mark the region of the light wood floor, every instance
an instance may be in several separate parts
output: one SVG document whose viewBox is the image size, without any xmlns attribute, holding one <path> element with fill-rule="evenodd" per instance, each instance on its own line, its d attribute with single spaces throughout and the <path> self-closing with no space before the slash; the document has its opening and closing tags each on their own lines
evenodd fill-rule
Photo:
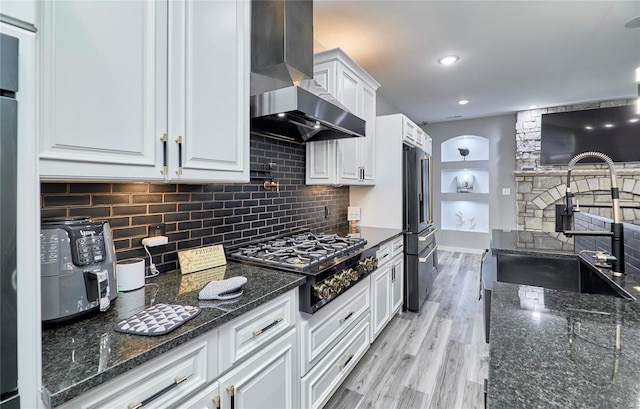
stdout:
<svg viewBox="0 0 640 409">
<path fill-rule="evenodd" d="M 437 409 L 484 408 L 483 383 L 488 374 L 488 344 L 485 344 L 482 316 L 482 302 L 478 298 L 480 255 L 439 251 L 440 273 L 427 300 L 419 313 L 406 312 L 395 316 L 327 404 L 324 409 L 363 409 L 367 408 L 394 409 Z"/>
</svg>

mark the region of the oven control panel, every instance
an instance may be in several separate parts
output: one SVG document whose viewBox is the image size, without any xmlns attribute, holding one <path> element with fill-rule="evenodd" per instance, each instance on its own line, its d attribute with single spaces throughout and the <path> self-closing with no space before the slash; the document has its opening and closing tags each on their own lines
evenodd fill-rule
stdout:
<svg viewBox="0 0 640 409">
<path fill-rule="evenodd" d="M 337 272 L 312 286 L 313 295 L 320 300 L 328 300 L 333 298 L 348 288 L 353 284 L 376 269 L 378 265 L 378 259 L 373 256 L 368 256 L 363 258 L 351 267 L 345 268 Z"/>
</svg>

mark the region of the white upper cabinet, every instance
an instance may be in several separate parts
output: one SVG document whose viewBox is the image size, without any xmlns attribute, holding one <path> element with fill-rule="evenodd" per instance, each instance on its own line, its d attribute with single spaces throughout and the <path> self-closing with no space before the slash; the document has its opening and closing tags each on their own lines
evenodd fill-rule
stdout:
<svg viewBox="0 0 640 409">
<path fill-rule="evenodd" d="M 421 128 L 416 124 L 406 117 L 407 116 L 402 115 L 402 126 L 403 142 L 408 145 L 419 148 L 423 150 L 428 154 L 432 154 L 431 141 L 431 137 Z"/>
<path fill-rule="evenodd" d="M 42 2 L 41 83 L 41 118 L 40 169 L 42 179 L 127 180 L 248 181 L 249 143 L 248 121 L 249 5 L 242 1 L 201 2 L 197 1 L 131 1 L 123 2 L 101 1 Z"/>
<path fill-rule="evenodd" d="M 334 49 L 314 54 L 314 79 L 354 114 L 365 120 L 366 125 L 366 136 L 362 138 L 341 139 L 330 141 L 311 142 L 306 144 L 307 158 L 306 184 L 317 184 L 375 185 L 375 145 L 376 92 L 379 84 L 340 49 Z"/>
<path fill-rule="evenodd" d="M 36 18 L 36 0 L 2 0 L 0 3 L 0 14 L 2 14 L 2 21 L 13 25 L 33 31 Z"/>
</svg>

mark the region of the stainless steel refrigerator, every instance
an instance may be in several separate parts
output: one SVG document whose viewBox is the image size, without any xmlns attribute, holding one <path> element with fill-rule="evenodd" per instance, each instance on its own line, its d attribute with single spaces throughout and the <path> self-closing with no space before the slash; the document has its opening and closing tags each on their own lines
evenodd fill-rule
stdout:
<svg viewBox="0 0 640 409">
<path fill-rule="evenodd" d="M 403 220 L 405 259 L 405 274 L 404 309 L 412 311 L 419 311 L 427 297 L 437 273 L 437 258 L 435 236 L 432 213 L 432 176 L 431 157 L 419 148 L 403 145 Z"/>
<path fill-rule="evenodd" d="M 0 409 L 16 409 L 20 407 L 18 391 L 17 354 L 16 252 L 16 222 L 17 134 L 17 102 L 14 96 L 18 90 L 18 39 L 0 33 L 0 269 Z"/>
</svg>

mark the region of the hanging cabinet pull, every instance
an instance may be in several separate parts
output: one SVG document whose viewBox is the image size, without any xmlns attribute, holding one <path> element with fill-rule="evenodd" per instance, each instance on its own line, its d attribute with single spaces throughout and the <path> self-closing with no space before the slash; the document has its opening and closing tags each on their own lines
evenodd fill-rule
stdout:
<svg viewBox="0 0 640 409">
<path fill-rule="evenodd" d="M 253 336 L 255 337 L 263 333 L 276 325 L 280 322 L 283 321 L 283 318 L 275 318 L 272 323 L 269 324 L 265 327 L 259 330 L 253 331 Z"/>
<path fill-rule="evenodd" d="M 221 397 L 219 396 L 214 396 L 212 399 L 212 400 L 214 404 L 217 409 L 220 409 L 221 405 Z"/>
<path fill-rule="evenodd" d="M 340 323 L 343 323 L 349 319 L 354 313 L 354 311 L 349 311 L 347 315 L 343 318 L 340 319 Z"/>
<path fill-rule="evenodd" d="M 338 365 L 340 369 L 344 369 L 347 366 L 354 356 L 354 354 L 348 354 L 347 356 L 347 360 L 342 364 L 340 364 Z"/>
<path fill-rule="evenodd" d="M 183 168 L 182 161 L 182 150 L 183 138 L 182 136 L 178 136 L 178 137 L 175 141 L 178 145 L 178 167 L 176 170 L 176 174 L 178 175 L 182 175 Z"/>
<path fill-rule="evenodd" d="M 167 173 L 168 166 L 167 162 L 168 158 L 168 152 L 167 148 L 168 137 L 166 133 L 164 133 L 160 139 L 163 144 L 163 164 L 161 170 L 161 174 L 166 175 Z"/>
<path fill-rule="evenodd" d="M 235 387 L 232 385 L 226 388 L 230 396 L 231 409 L 235 409 L 235 396 L 234 398 L 235 392 Z"/>
<path fill-rule="evenodd" d="M 187 379 L 186 375 L 183 377 L 174 377 L 174 383 L 166 387 L 147 398 L 136 404 L 132 403 L 128 403 L 128 409 L 138 409 L 148 404 L 159 397 L 168 392 Z"/>
</svg>

